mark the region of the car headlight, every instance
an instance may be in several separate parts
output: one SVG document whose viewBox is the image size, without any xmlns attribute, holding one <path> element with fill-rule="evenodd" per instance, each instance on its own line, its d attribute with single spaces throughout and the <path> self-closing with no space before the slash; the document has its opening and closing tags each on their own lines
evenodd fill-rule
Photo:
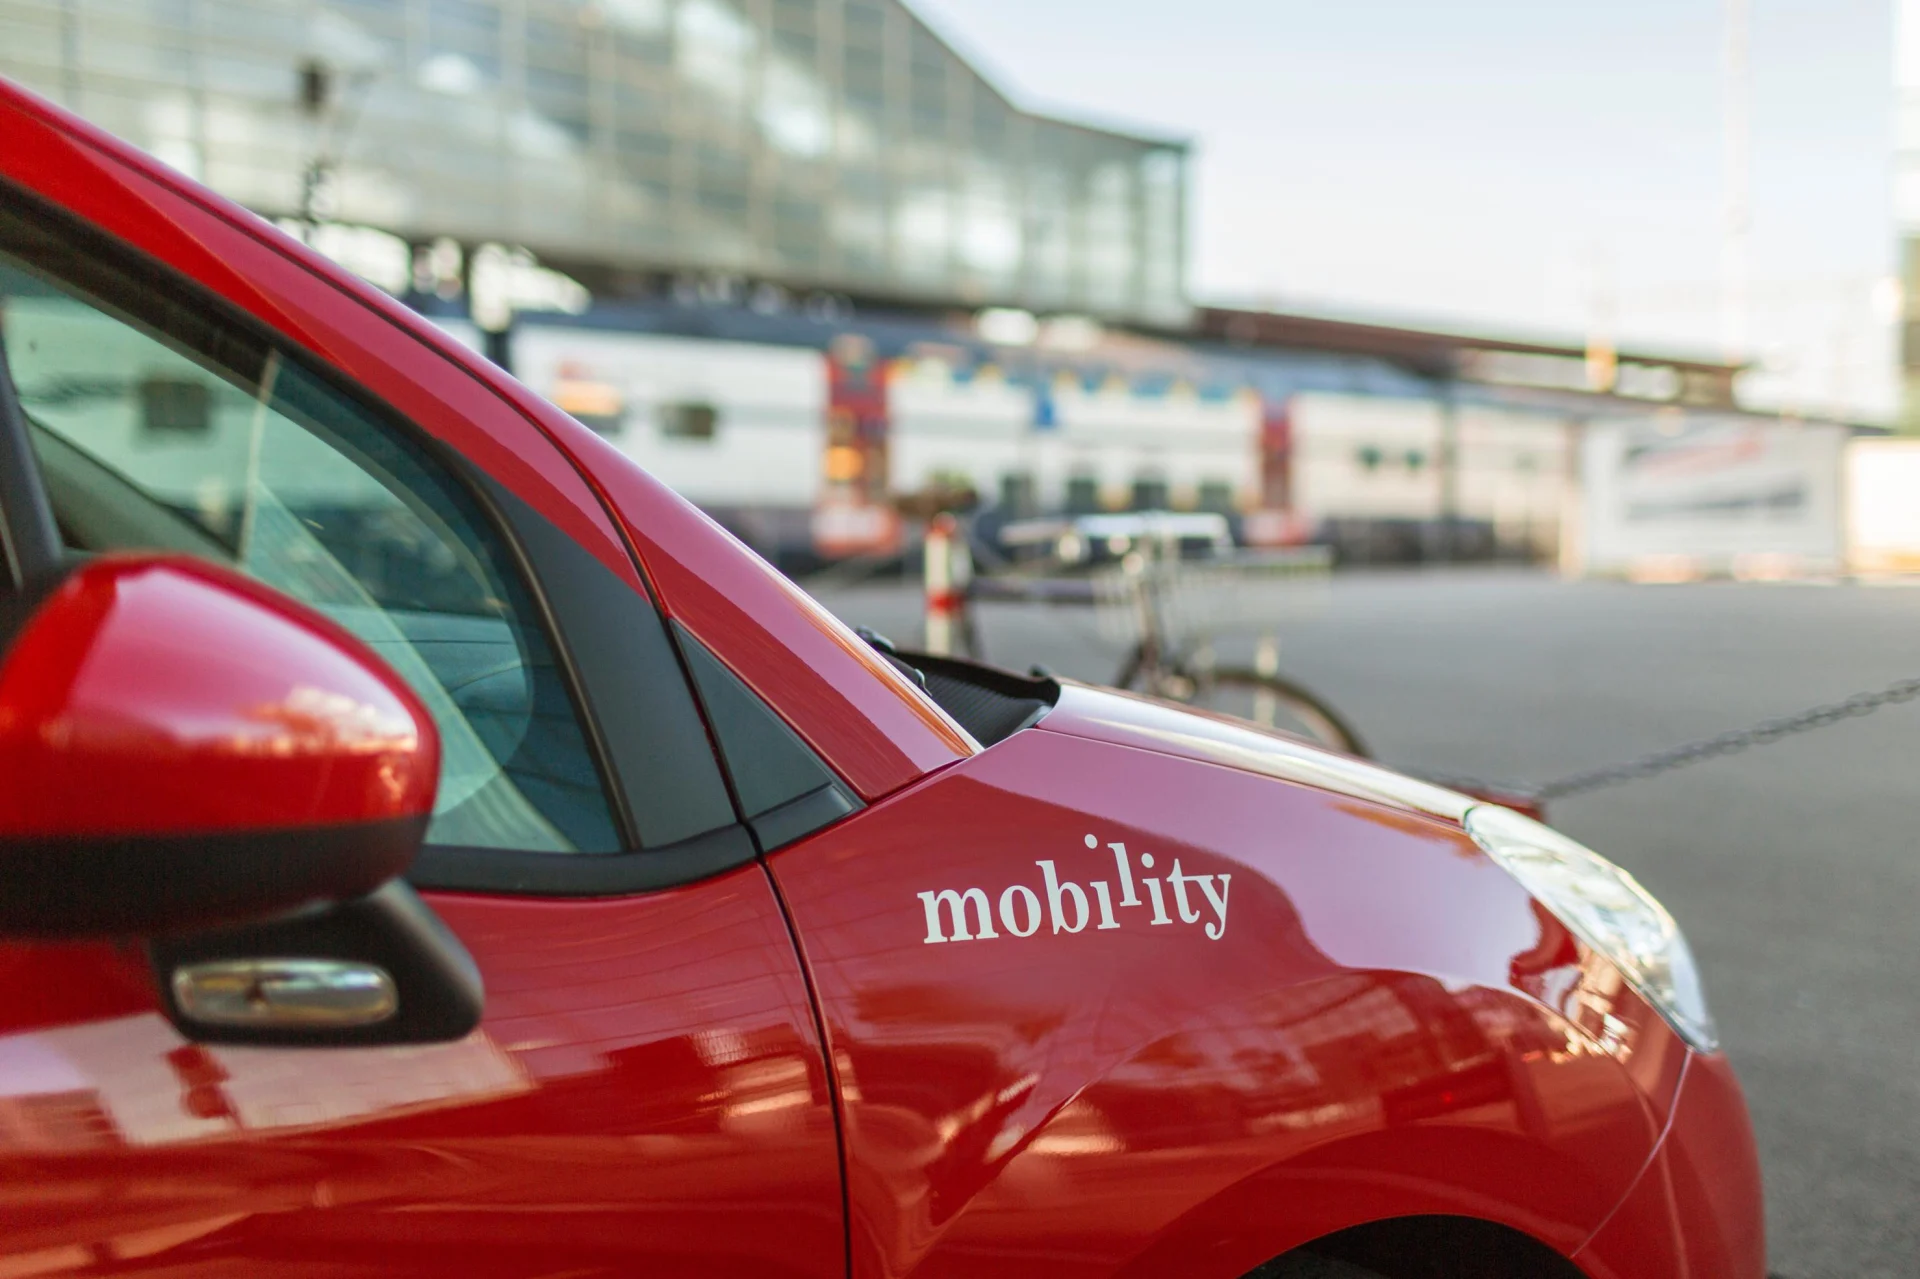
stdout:
<svg viewBox="0 0 1920 1279">
<path fill-rule="evenodd" d="M 1464 822 L 1467 832 L 1490 857 L 1508 871 L 1581 940 L 1615 964 L 1626 979 L 1693 1048 L 1712 1052 L 1719 1042 L 1692 954 L 1672 916 L 1630 874 L 1581 844 L 1515 811 L 1485 804 L 1469 810 Z"/>
</svg>

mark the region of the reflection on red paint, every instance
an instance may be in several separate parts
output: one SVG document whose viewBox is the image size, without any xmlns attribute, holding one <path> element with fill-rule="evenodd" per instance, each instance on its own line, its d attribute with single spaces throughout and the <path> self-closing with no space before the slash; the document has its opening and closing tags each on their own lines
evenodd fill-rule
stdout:
<svg viewBox="0 0 1920 1279">
<path fill-rule="evenodd" d="M 844 1275 L 840 1172 L 824 1062 L 788 932 L 761 868 L 749 867 L 692 887 L 627 900 L 544 903 L 446 895 L 432 904 L 471 949 L 488 987 L 488 1011 L 480 1031 L 455 1044 L 320 1051 L 187 1045 L 143 992 L 141 1008 L 36 1025 L 26 990 L 0 984 L 0 1183 L 11 1188 L 0 1226 L 8 1254 L 74 1247 L 127 1259 L 136 1236 L 154 1268 L 222 1263 L 260 1274 L 290 1255 L 370 1255 L 391 1274 L 550 1275 L 559 1239 L 576 1270 L 675 1275 Z M 0 974 L 13 956 L 96 964 L 108 990 L 121 957 L 109 948 L 0 946 Z"/>
<path fill-rule="evenodd" d="M 358 824 L 418 817 L 430 812 L 438 783 L 439 751 L 427 712 L 413 692 L 359 643 L 332 623 L 237 573 L 184 558 L 104 556 L 79 568 L 43 602 L 0 664 L 0 818 L 0 833 L 17 836 L 151 834 Z"/>
<path fill-rule="evenodd" d="M 973 1268 L 1057 1273 L 1153 1275 L 1209 1258 L 1203 1272 L 1234 1275 L 1317 1235 L 1378 1216 L 1468 1210 L 1512 1223 L 1570 1251 L 1603 1219 L 1649 1152 L 1656 1132 L 1627 1069 L 1588 1033 L 1612 1016 L 1635 1033 L 1658 1033 L 1630 994 L 1579 975 L 1551 1007 L 1521 980 L 1568 957 L 1565 932 L 1449 822 L 1359 803 L 1243 770 L 1055 733 L 1025 733 L 770 859 L 806 945 L 845 1095 L 857 1275 L 867 1279 Z M 1111 842 L 1200 874 L 1232 875 L 1231 944 L 1214 944 L 1196 928 L 1128 926 L 925 944 L 924 889 L 1042 881 L 1041 860 L 1082 881 L 1115 874 Z"/>
</svg>

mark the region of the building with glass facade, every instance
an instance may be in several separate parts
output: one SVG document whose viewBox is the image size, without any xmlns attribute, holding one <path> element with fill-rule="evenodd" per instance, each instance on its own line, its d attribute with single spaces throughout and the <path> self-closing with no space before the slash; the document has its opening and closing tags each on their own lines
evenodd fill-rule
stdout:
<svg viewBox="0 0 1920 1279">
<path fill-rule="evenodd" d="M 618 273 L 701 273 L 906 302 L 1013 306 L 1161 325 L 1185 320 L 1186 149 L 1182 143 L 1078 125 L 1022 111 L 897 0 L 0 0 L 0 70 L 268 216 L 307 213 L 390 231 L 418 245 L 439 237 L 524 246 L 548 261 Z"/>
</svg>

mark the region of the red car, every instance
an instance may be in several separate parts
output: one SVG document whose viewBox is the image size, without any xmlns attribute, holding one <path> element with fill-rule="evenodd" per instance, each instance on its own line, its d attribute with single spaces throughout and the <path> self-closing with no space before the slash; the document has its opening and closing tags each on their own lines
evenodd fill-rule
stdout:
<svg viewBox="0 0 1920 1279">
<path fill-rule="evenodd" d="M 1658 904 L 1611 863 L 1515 812 L 1243 725 L 1089 687 L 876 651 L 611 446 L 412 314 L 227 202 L 18 89 L 0 88 L 0 968 L 0 1275 L 899 1276 L 1763 1276 L 1761 1193 L 1750 1124 L 1680 934 Z"/>
</svg>

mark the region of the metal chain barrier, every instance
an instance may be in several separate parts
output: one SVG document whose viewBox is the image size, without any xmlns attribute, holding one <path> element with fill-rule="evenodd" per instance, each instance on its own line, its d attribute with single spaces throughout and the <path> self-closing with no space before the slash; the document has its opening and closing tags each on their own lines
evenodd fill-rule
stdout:
<svg viewBox="0 0 1920 1279">
<path fill-rule="evenodd" d="M 1843 701 L 1822 705 L 1795 715 L 1773 719 L 1604 768 L 1576 773 L 1538 786 L 1426 772 L 1416 774 L 1443 785 L 1506 794 L 1541 802 L 1585 793 L 1653 777 L 1711 759 L 1732 755 L 1798 734 L 1813 731 L 1920 698 L 1920 679 L 1905 679 L 1878 690 L 1857 694 Z"/>
</svg>

